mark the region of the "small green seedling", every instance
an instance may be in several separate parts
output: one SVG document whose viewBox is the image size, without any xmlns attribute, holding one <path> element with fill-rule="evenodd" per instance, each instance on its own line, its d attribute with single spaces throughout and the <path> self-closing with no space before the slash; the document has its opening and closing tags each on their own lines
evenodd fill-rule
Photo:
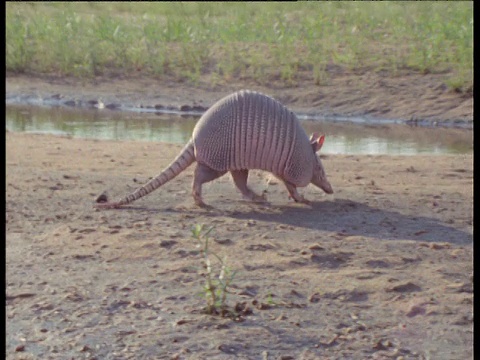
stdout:
<svg viewBox="0 0 480 360">
<path fill-rule="evenodd" d="M 224 316 L 230 314 L 230 311 L 228 311 L 226 302 L 228 293 L 231 293 L 228 289 L 232 282 L 237 271 L 233 271 L 227 266 L 226 257 L 222 258 L 209 249 L 209 234 L 215 228 L 213 227 L 204 230 L 204 225 L 197 224 L 192 229 L 192 235 L 197 241 L 203 257 L 203 264 L 206 270 L 204 287 L 203 292 L 207 303 L 206 312 L 209 314 L 215 314 Z M 211 260 L 212 256 L 217 260 L 217 264 L 213 264 Z M 219 266 L 218 277 L 215 273 Z"/>
</svg>

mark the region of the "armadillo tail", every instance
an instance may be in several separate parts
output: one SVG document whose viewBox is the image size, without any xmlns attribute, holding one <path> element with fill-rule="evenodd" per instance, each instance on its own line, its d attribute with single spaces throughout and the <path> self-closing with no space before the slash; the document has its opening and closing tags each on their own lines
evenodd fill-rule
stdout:
<svg viewBox="0 0 480 360">
<path fill-rule="evenodd" d="M 190 140 L 179 154 L 168 167 L 163 170 L 160 174 L 152 179 L 147 183 L 122 199 L 117 204 L 117 206 L 125 205 L 133 202 L 145 196 L 158 188 L 174 178 L 195 161 L 194 147 L 193 140 Z"/>
</svg>

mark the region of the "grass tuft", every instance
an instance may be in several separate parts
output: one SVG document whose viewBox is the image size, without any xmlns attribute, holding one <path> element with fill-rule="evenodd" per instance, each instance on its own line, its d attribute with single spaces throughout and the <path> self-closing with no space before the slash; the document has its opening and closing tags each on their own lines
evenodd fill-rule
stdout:
<svg viewBox="0 0 480 360">
<path fill-rule="evenodd" d="M 235 312 L 228 309 L 227 302 L 227 294 L 230 293 L 229 288 L 235 276 L 236 272 L 231 270 L 226 261 L 226 257 L 222 258 L 210 250 L 209 245 L 209 234 L 215 227 L 211 227 L 207 229 L 202 225 L 197 224 L 192 229 L 192 237 L 198 242 L 198 246 L 201 250 L 205 272 L 205 281 L 203 290 L 203 294 L 206 300 L 207 305 L 205 309 L 206 313 L 211 315 L 232 316 L 236 316 Z M 218 270 L 218 276 L 216 273 Z"/>
</svg>

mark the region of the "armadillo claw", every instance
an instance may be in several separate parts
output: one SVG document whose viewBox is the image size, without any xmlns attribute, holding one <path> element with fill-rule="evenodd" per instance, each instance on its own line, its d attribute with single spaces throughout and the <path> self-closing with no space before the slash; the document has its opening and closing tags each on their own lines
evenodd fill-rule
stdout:
<svg viewBox="0 0 480 360">
<path fill-rule="evenodd" d="M 211 206 L 206 204 L 198 194 L 194 193 L 193 195 L 195 204 L 199 207 L 202 208 L 206 209 L 210 209 L 212 208 Z"/>
<path fill-rule="evenodd" d="M 312 205 L 312 202 L 302 197 L 302 199 L 298 202 L 300 202 L 307 205 Z"/>
<path fill-rule="evenodd" d="M 197 206 L 202 208 L 206 208 L 208 207 L 206 203 L 203 202 L 202 198 L 197 192 L 193 191 L 192 196 L 193 194 L 194 201 Z"/>
<path fill-rule="evenodd" d="M 214 208 L 212 206 L 207 204 L 202 201 L 195 201 L 195 203 L 197 206 L 206 210 L 210 210 Z"/>
<path fill-rule="evenodd" d="M 308 205 L 312 205 L 312 202 L 308 200 L 302 196 L 293 197 L 290 193 L 289 198 L 289 199 L 293 199 L 294 201 L 298 203 L 302 203 Z"/>
</svg>

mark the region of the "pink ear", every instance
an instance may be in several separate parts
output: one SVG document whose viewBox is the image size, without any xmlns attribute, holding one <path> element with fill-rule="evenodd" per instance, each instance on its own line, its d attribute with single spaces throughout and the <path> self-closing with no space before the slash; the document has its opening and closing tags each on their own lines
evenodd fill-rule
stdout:
<svg viewBox="0 0 480 360">
<path fill-rule="evenodd" d="M 318 138 L 318 148 L 319 146 L 318 150 L 320 150 L 320 149 L 323 145 L 325 139 L 325 135 L 322 135 L 322 136 Z"/>
<path fill-rule="evenodd" d="M 322 135 L 317 139 L 311 142 L 312 147 L 314 152 L 318 152 L 321 148 L 323 145 L 325 139 L 325 135 Z"/>
</svg>

